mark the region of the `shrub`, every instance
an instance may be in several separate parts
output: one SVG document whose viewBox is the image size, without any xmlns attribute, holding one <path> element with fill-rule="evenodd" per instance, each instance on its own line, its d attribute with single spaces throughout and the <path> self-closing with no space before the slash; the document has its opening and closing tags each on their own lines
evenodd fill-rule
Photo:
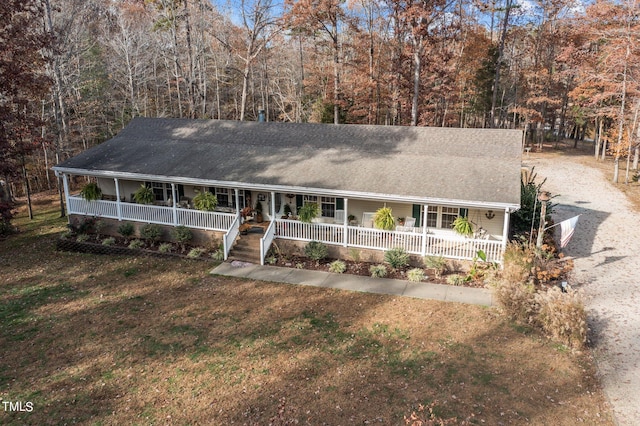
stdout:
<svg viewBox="0 0 640 426">
<path fill-rule="evenodd" d="M 87 234 L 79 234 L 76 239 L 77 242 L 84 242 L 88 241 L 89 237 L 89 235 Z"/>
<path fill-rule="evenodd" d="M 423 269 L 417 268 L 416 268 L 409 270 L 407 273 L 408 280 L 412 282 L 419 282 L 423 281 L 426 277 L 426 276 Z"/>
<path fill-rule="evenodd" d="M 315 261 L 319 261 L 327 257 L 328 253 L 328 249 L 326 245 L 321 242 L 317 241 L 312 241 L 306 245 L 304 250 L 307 257 Z"/>
<path fill-rule="evenodd" d="M 120 224 L 118 228 L 118 233 L 126 239 L 127 239 L 133 235 L 135 231 L 135 227 L 132 223 L 128 222 L 123 222 L 125 223 Z"/>
<path fill-rule="evenodd" d="M 385 265 L 381 264 L 376 264 L 378 265 L 371 265 L 369 269 L 369 271 L 372 277 L 377 278 L 382 278 L 386 276 L 387 274 L 387 269 Z"/>
<path fill-rule="evenodd" d="M 180 225 L 172 229 L 171 233 L 176 242 L 180 244 L 182 251 L 186 250 L 185 249 L 185 244 L 189 242 L 193 237 L 192 231 L 184 225 Z"/>
<path fill-rule="evenodd" d="M 538 321 L 547 335 L 561 342 L 569 347 L 577 349 L 582 349 L 586 343 L 588 329 L 585 308 L 578 292 L 570 288 L 564 293 L 557 287 L 553 287 L 544 292 L 539 292 L 535 298 L 539 308 Z"/>
<path fill-rule="evenodd" d="M 403 248 L 394 248 L 385 252 L 384 257 L 384 261 L 388 263 L 392 268 L 396 269 L 404 267 L 408 265 L 410 256 Z"/>
<path fill-rule="evenodd" d="M 224 250 L 222 249 L 218 249 L 211 253 L 212 260 L 213 259 L 217 261 L 223 261 L 224 259 Z"/>
<path fill-rule="evenodd" d="M 94 224 L 94 228 L 95 232 L 99 239 L 102 229 L 103 231 L 107 224 L 104 220 L 100 219 L 97 219 Z"/>
<path fill-rule="evenodd" d="M 446 280 L 449 285 L 459 286 L 464 284 L 466 280 L 464 279 L 466 278 L 458 274 L 453 274 L 448 276 Z"/>
<path fill-rule="evenodd" d="M 334 260 L 329 266 L 329 271 L 335 273 L 341 274 L 345 272 L 347 268 L 345 262 L 340 260 Z"/>
<path fill-rule="evenodd" d="M 532 284 L 508 281 L 503 279 L 497 282 L 495 288 L 496 299 L 504 312 L 509 318 L 522 322 L 531 324 L 535 323 L 538 310 L 538 305 L 536 301 L 536 294 L 534 286 Z"/>
<path fill-rule="evenodd" d="M 128 247 L 131 249 L 139 249 L 143 247 L 144 247 L 144 243 L 142 240 L 136 239 L 132 241 L 131 241 Z"/>
<path fill-rule="evenodd" d="M 320 214 L 320 209 L 317 203 L 307 203 L 298 209 L 298 217 L 301 222 L 309 223 Z"/>
<path fill-rule="evenodd" d="M 434 269 L 434 274 L 438 279 L 446 269 L 447 262 L 443 256 L 426 256 L 422 259 L 424 263 L 427 268 Z"/>
<path fill-rule="evenodd" d="M 0 235 L 10 234 L 14 229 L 11 225 L 11 221 L 13 217 L 14 207 L 12 203 L 7 202 L 0 199 Z M 0 192 L 2 192 L 2 188 L 0 186 Z"/>
<path fill-rule="evenodd" d="M 71 231 L 77 234 L 83 234 L 90 233 L 94 231 L 94 225 L 96 222 L 96 217 L 88 217 L 81 219 L 75 219 L 67 225 Z"/>
<path fill-rule="evenodd" d="M 164 243 L 159 245 L 158 251 L 162 253 L 170 253 L 173 249 L 173 245 L 169 243 Z"/>
<path fill-rule="evenodd" d="M 201 257 L 204 252 L 206 251 L 202 248 L 197 247 L 192 249 L 191 249 L 187 255 L 188 258 L 192 258 L 193 259 Z"/>
<path fill-rule="evenodd" d="M 98 185 L 94 182 L 90 182 L 83 187 L 80 192 L 81 197 L 88 201 L 99 200 L 102 196 L 102 192 Z"/>
<path fill-rule="evenodd" d="M 148 223 L 141 227 L 140 232 L 141 237 L 151 242 L 152 245 L 161 238 L 162 234 L 162 229 L 159 225 L 155 224 Z"/>
<path fill-rule="evenodd" d="M 111 237 L 107 238 L 106 238 L 102 241 L 102 245 L 109 246 L 111 246 L 115 244 L 115 238 Z"/>
<path fill-rule="evenodd" d="M 265 262 L 270 265 L 274 265 L 277 261 L 277 258 L 275 256 L 271 255 L 265 259 Z"/>
<path fill-rule="evenodd" d="M 155 196 L 152 189 L 148 187 L 143 184 L 141 184 L 140 188 L 137 189 L 133 196 L 135 202 L 139 204 L 152 204 L 155 200 Z"/>
<path fill-rule="evenodd" d="M 208 191 L 198 192 L 194 198 L 193 197 L 193 202 L 194 206 L 197 210 L 206 211 L 214 211 L 218 204 L 217 197 L 212 193 Z"/>
</svg>

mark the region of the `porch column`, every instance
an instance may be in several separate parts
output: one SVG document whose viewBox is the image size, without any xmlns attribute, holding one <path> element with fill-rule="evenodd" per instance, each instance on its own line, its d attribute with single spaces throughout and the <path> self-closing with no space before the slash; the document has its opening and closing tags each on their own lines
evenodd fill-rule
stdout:
<svg viewBox="0 0 640 426">
<path fill-rule="evenodd" d="M 275 221 L 276 220 L 275 201 L 275 192 L 272 191 L 271 194 L 271 221 Z"/>
<path fill-rule="evenodd" d="M 66 173 L 63 173 L 62 176 L 63 185 L 65 196 L 65 201 L 67 208 L 67 213 L 73 213 L 70 211 L 69 196 L 69 186 L 68 177 Z"/>
<path fill-rule="evenodd" d="M 116 193 L 116 201 L 117 213 L 117 217 L 119 221 L 122 221 L 122 217 L 121 204 L 119 186 L 119 182 L 118 178 L 114 178 L 115 187 Z"/>
<path fill-rule="evenodd" d="M 424 211 L 423 215 L 422 224 L 423 229 L 422 236 L 422 243 L 421 252 L 422 256 L 426 256 L 427 240 L 427 221 L 428 205 L 425 204 L 423 207 Z"/>
<path fill-rule="evenodd" d="M 343 229 L 343 246 L 347 248 L 348 242 L 348 222 L 349 224 L 348 217 L 348 199 L 344 197 L 344 208 Z"/>
<path fill-rule="evenodd" d="M 239 204 L 239 190 L 238 188 L 234 188 L 235 199 L 236 211 L 236 215 L 239 219 L 240 216 L 241 208 Z"/>
<path fill-rule="evenodd" d="M 508 237 L 509 225 L 510 217 L 509 208 L 505 209 L 505 214 L 503 228 L 503 235 L 502 242 L 503 250 L 507 248 L 506 247 L 508 241 Z"/>
<path fill-rule="evenodd" d="M 176 198 L 177 193 L 176 188 L 174 183 L 171 183 L 171 188 L 172 208 L 173 220 L 174 226 L 178 226 L 177 209 L 177 202 Z"/>
</svg>

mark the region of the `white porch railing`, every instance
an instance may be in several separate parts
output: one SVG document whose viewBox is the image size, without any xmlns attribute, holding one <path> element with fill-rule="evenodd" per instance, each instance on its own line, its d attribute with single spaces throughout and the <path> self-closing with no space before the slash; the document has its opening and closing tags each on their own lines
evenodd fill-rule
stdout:
<svg viewBox="0 0 640 426">
<path fill-rule="evenodd" d="M 478 250 L 484 251 L 488 262 L 502 262 L 503 247 L 501 241 L 478 239 L 470 239 L 454 234 L 439 235 L 427 234 L 426 239 L 426 252 L 422 252 L 423 233 L 416 227 L 417 232 L 387 231 L 372 228 L 347 226 L 346 246 L 379 250 L 388 250 L 392 248 L 401 247 L 409 254 L 441 256 L 448 258 L 472 260 L 477 254 Z M 328 244 L 340 245 L 344 244 L 343 234 L 345 229 L 343 225 L 319 223 L 306 223 L 294 220 L 278 219 L 276 223 L 276 238 L 309 241 L 315 240 Z"/>
<path fill-rule="evenodd" d="M 308 241 L 320 241 L 331 244 L 343 244 L 343 239 L 344 225 L 317 223 L 307 223 L 296 220 L 276 219 L 276 234 L 278 238 Z"/>
<path fill-rule="evenodd" d="M 118 202 L 102 200 L 88 201 L 78 196 L 69 196 L 67 209 L 70 214 L 75 214 L 133 221 L 166 225 L 182 225 L 192 228 L 211 230 L 226 231 L 230 229 L 236 215 L 232 213 L 210 212 L 179 208 L 175 208 L 176 220 L 174 224 L 174 209 L 169 207 L 120 202 L 121 217 L 118 217 Z"/>
<path fill-rule="evenodd" d="M 446 258 L 450 258 L 466 260 L 471 260 L 476 256 L 478 251 L 481 250 L 486 254 L 487 261 L 502 263 L 503 246 L 501 241 L 478 239 L 469 239 L 458 235 L 442 236 L 427 234 L 426 255 L 437 256 L 442 256 Z"/>
<path fill-rule="evenodd" d="M 260 241 L 260 253 L 261 265 L 264 265 L 267 252 L 273 241 L 275 237 L 276 229 L 276 222 L 272 220 Z"/>
<path fill-rule="evenodd" d="M 239 227 L 240 221 L 238 216 L 235 216 L 230 228 L 223 237 L 224 260 L 227 260 L 228 256 L 233 244 L 239 233 Z"/>
</svg>

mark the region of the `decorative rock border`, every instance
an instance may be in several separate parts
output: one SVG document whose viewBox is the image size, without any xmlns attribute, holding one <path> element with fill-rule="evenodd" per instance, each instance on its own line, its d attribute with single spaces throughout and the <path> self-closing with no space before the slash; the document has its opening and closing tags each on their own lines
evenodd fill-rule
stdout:
<svg viewBox="0 0 640 426">
<path fill-rule="evenodd" d="M 96 243 L 86 242 L 80 242 L 68 239 L 60 239 L 56 240 L 56 251 L 62 251 L 75 252 L 105 255 L 144 256 L 163 258 L 177 258 L 191 260 L 196 260 L 213 262 L 215 260 L 208 256 L 204 256 L 196 258 L 190 258 L 185 255 L 176 253 L 163 253 L 158 251 L 143 249 L 135 249 L 119 246 L 110 246 Z"/>
</svg>

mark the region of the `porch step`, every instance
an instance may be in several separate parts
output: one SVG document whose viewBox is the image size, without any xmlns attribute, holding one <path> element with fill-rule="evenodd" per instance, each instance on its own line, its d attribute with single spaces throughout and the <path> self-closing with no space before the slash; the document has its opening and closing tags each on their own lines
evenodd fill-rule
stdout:
<svg viewBox="0 0 640 426">
<path fill-rule="evenodd" d="M 248 233 L 250 234 L 238 236 L 228 258 L 232 260 L 237 260 L 260 264 L 260 240 L 264 234 L 258 233 Z"/>
</svg>

